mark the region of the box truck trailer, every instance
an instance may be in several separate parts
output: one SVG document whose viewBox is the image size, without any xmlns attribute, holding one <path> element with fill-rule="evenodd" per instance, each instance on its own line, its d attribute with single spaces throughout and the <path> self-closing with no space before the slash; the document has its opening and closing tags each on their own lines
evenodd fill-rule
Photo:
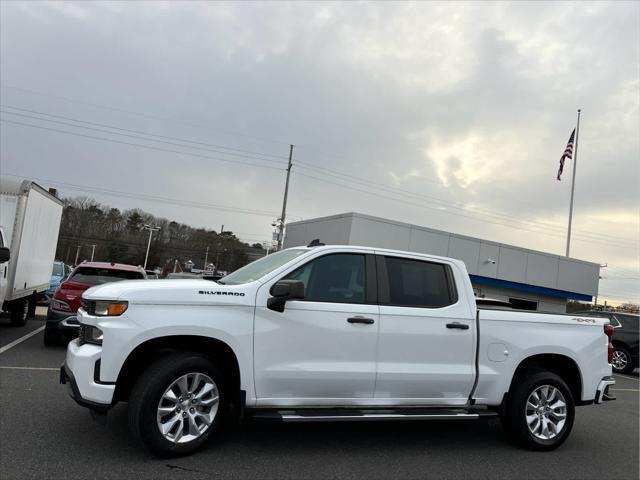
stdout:
<svg viewBox="0 0 640 480">
<path fill-rule="evenodd" d="M 36 300 L 49 286 L 57 244 L 64 202 L 33 181 L 1 176 L 0 181 L 0 303 L 2 310 L 10 314 L 11 324 L 15 326 L 25 325 L 27 319 L 35 315 Z"/>
</svg>

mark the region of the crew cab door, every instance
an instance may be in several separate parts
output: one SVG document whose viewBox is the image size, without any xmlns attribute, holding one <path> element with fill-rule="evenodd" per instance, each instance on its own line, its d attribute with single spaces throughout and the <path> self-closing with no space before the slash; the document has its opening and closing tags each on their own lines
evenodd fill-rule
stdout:
<svg viewBox="0 0 640 480">
<path fill-rule="evenodd" d="M 378 289 L 380 304 L 380 326 L 375 397 L 379 404 L 452 405 L 462 405 L 466 403 L 472 388 L 475 376 L 475 319 L 468 302 L 464 301 L 465 292 L 457 292 L 456 283 L 461 285 L 461 272 L 454 263 L 417 260 L 408 256 L 376 256 L 378 268 Z"/>
<path fill-rule="evenodd" d="M 254 373 L 258 406 L 307 405 L 355 405 L 371 401 L 374 393 L 376 344 L 379 324 L 378 307 L 376 303 L 375 261 L 373 255 L 354 250 L 347 253 L 324 253 L 311 259 L 275 280 L 265 284 L 258 290 L 254 336 Z M 280 279 L 301 280 L 305 285 L 305 299 L 287 301 L 283 312 L 273 311 L 266 307 L 270 287 Z"/>
</svg>

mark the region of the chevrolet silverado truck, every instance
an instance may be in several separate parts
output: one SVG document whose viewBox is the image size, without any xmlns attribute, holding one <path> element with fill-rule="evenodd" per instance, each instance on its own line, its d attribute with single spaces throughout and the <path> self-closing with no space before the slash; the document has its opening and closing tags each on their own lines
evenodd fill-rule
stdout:
<svg viewBox="0 0 640 480">
<path fill-rule="evenodd" d="M 615 399 L 608 390 L 614 383 L 611 366 L 613 328 L 605 319 L 500 309 L 478 309 L 464 262 L 423 254 L 355 246 L 327 246 L 312 242 L 310 246 L 284 250 L 260 259 L 222 278 L 217 284 L 206 280 L 121 281 L 87 289 L 77 316 L 81 325 L 79 337 L 70 343 L 60 377 L 78 404 L 88 407 L 93 417 L 106 422 L 106 412 L 119 401 L 127 401 L 130 432 L 152 453 L 163 458 L 191 453 L 220 432 L 224 419 L 250 418 L 275 421 L 296 422 L 453 419 L 470 420 L 496 416 L 517 442 L 533 450 L 551 450 L 564 443 L 575 421 L 575 406 L 596 404 Z"/>
</svg>

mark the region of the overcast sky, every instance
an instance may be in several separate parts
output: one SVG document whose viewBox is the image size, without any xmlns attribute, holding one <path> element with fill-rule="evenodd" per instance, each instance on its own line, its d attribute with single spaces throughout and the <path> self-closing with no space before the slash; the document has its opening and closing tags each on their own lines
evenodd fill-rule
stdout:
<svg viewBox="0 0 640 480">
<path fill-rule="evenodd" d="M 159 216 L 219 231 L 221 223 L 247 241 L 268 241 L 281 205 L 289 143 L 295 145 L 288 214 L 290 220 L 356 211 L 564 255 L 573 162 L 568 161 L 561 183 L 555 180 L 559 160 L 581 109 L 572 257 L 610 265 L 602 270 L 601 297 L 615 301 L 640 300 L 640 113 L 640 6 L 639 2 L 443 3 L 150 3 L 1 2 L 1 173 L 37 179 L 42 185 L 59 187 L 63 195 L 90 195 L 101 202 L 124 209 L 138 207 Z M 136 194 L 135 199 L 103 190 Z"/>
</svg>

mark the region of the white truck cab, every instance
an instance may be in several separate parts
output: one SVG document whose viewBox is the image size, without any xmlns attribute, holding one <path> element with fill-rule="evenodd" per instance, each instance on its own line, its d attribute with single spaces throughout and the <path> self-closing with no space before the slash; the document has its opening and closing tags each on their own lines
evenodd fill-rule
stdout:
<svg viewBox="0 0 640 480">
<path fill-rule="evenodd" d="M 150 451 L 162 457 L 192 453 L 218 431 L 221 420 L 232 412 L 262 420 L 297 421 L 472 419 L 498 415 L 514 438 L 531 449 L 550 450 L 564 442 L 572 428 L 575 406 L 613 400 L 608 388 L 614 384 L 610 362 L 612 329 L 605 319 L 478 308 L 464 263 L 454 259 L 407 252 L 355 246 L 326 246 L 316 243 L 312 246 L 283 250 L 248 265 L 214 283 L 204 280 L 118 282 L 86 290 L 78 317 L 81 324 L 80 337 L 69 344 L 60 380 L 69 385 L 72 397 L 99 417 L 118 401 L 128 401 L 130 429 Z"/>
</svg>

